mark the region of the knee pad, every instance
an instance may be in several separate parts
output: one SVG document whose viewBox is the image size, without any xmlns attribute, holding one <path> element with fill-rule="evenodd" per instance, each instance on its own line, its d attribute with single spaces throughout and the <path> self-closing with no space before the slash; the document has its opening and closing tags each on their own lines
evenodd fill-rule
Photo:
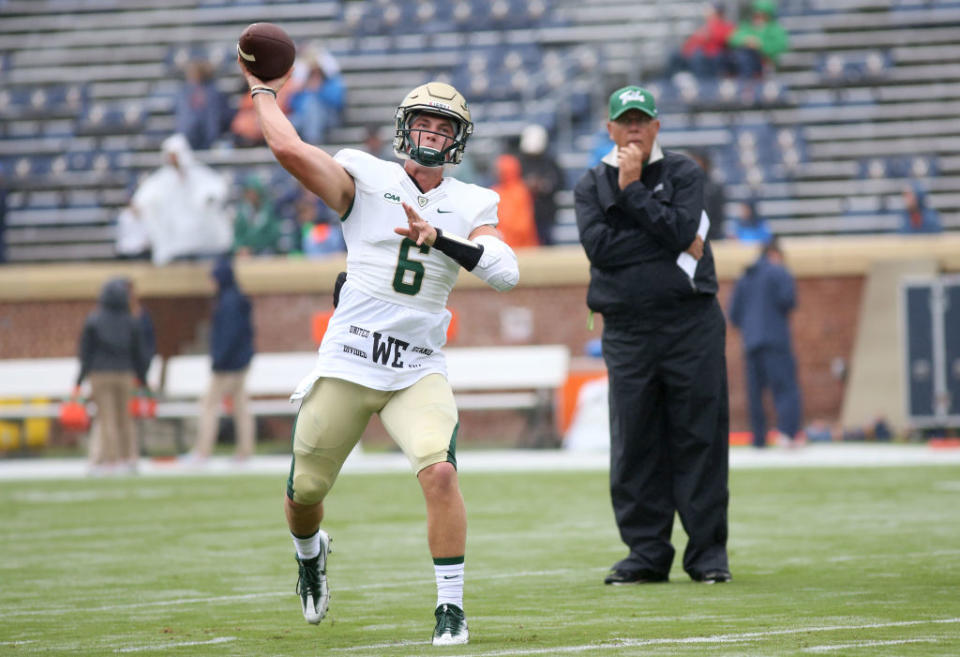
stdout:
<svg viewBox="0 0 960 657">
<path fill-rule="evenodd" d="M 322 502 L 329 491 L 331 486 L 330 482 L 321 477 L 311 473 L 299 473 L 292 476 L 291 499 L 298 504 L 310 505 Z"/>
</svg>

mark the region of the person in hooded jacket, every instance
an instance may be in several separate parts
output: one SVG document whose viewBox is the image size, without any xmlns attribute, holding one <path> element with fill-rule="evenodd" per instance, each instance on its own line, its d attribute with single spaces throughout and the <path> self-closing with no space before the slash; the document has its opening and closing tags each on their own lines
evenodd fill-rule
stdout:
<svg viewBox="0 0 960 657">
<path fill-rule="evenodd" d="M 131 199 L 130 210 L 141 222 L 150 240 L 152 260 L 155 265 L 164 265 L 176 259 L 215 256 L 229 251 L 233 242 L 232 221 L 226 210 L 228 191 L 226 180 L 210 167 L 197 160 L 185 137 L 175 133 L 161 144 L 165 163 L 141 183 Z"/>
<path fill-rule="evenodd" d="M 765 70 L 774 70 L 781 55 L 789 50 L 789 36 L 787 32 L 777 20 L 777 3 L 773 0 L 752 0 L 749 19 L 741 22 L 728 38 L 727 43 L 732 50 L 733 68 L 741 78 L 761 78 Z"/>
<path fill-rule="evenodd" d="M 548 148 L 549 134 L 545 128 L 538 124 L 529 124 L 522 130 L 520 142 L 520 159 L 524 181 L 533 197 L 534 215 L 538 240 L 541 245 L 550 245 L 554 243 L 553 230 L 556 220 L 557 207 L 555 194 L 563 188 L 565 180 L 563 171 Z"/>
<path fill-rule="evenodd" d="M 267 255 L 279 252 L 279 246 L 282 235 L 281 219 L 277 210 L 275 201 L 263 180 L 255 174 L 250 174 L 244 181 L 242 187 L 242 197 L 237 207 L 234 229 L 234 246 L 238 255 Z"/>
<path fill-rule="evenodd" d="M 900 231 L 902 233 L 938 233 L 942 231 L 942 224 L 938 212 L 928 205 L 925 190 L 918 184 L 904 186 L 902 193 L 904 206 Z"/>
<path fill-rule="evenodd" d="M 87 316 L 81 335 L 79 347 L 80 370 L 76 382 L 78 388 L 85 379 L 89 380 L 92 398 L 97 408 L 97 423 L 99 430 L 98 448 L 92 454 L 91 469 L 110 469 L 124 465 L 135 468 L 135 463 L 126 463 L 128 455 L 137 453 L 135 425 L 127 410 L 136 383 L 145 383 L 149 360 L 143 348 L 143 339 L 138 321 L 131 315 L 129 303 L 129 284 L 126 279 L 116 278 L 109 281 L 102 287 L 98 308 Z"/>
<path fill-rule="evenodd" d="M 495 165 L 499 181 L 491 188 L 501 196 L 498 211 L 499 222 L 498 227 L 503 237 L 503 241 L 513 248 L 532 247 L 539 245 L 534 216 L 534 198 L 522 177 L 520 160 L 515 156 L 508 154 L 498 156 Z"/>
<path fill-rule="evenodd" d="M 745 356 L 748 403 L 754 446 L 760 448 L 766 446 L 766 422 L 763 401 L 763 390 L 769 387 L 772 392 L 776 411 L 779 442 L 793 445 L 800 428 L 801 404 L 789 324 L 789 314 L 795 306 L 795 281 L 783 263 L 783 254 L 775 237 L 766 244 L 759 259 L 749 267 L 735 285 L 729 309 L 730 323 L 740 329 Z"/>
<path fill-rule="evenodd" d="M 235 459 L 242 460 L 252 455 L 255 446 L 254 421 L 249 408 L 249 399 L 244 385 L 249 366 L 254 354 L 254 333 L 251 316 L 251 302 L 237 285 L 231 262 L 225 258 L 220 258 L 211 272 L 218 288 L 211 326 L 210 351 L 212 362 L 212 374 L 209 388 L 202 402 L 197 441 L 190 459 L 201 462 L 210 456 L 216 441 L 220 407 L 225 397 L 231 399 L 236 438 Z"/>
</svg>

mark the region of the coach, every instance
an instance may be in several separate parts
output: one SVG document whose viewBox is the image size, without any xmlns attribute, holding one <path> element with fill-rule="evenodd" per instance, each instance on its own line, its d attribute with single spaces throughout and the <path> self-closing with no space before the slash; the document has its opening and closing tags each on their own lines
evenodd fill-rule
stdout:
<svg viewBox="0 0 960 657">
<path fill-rule="evenodd" d="M 728 404 L 725 356 L 725 320 L 716 298 L 717 284 L 711 248 L 703 240 L 703 172 L 689 157 L 661 150 L 657 140 L 660 123 L 654 97 L 644 88 L 628 86 L 610 95 L 607 128 L 615 146 L 602 162 L 584 174 L 575 187 L 575 205 L 580 239 L 592 267 L 587 302 L 591 311 L 603 314 L 602 350 L 610 379 L 611 495 L 617 524 L 630 555 L 615 564 L 605 580 L 608 585 L 667 581 L 675 551 L 670 540 L 675 511 L 689 536 L 682 567 L 696 582 L 725 582 L 731 580 L 726 549 L 728 490 Z"/>
</svg>

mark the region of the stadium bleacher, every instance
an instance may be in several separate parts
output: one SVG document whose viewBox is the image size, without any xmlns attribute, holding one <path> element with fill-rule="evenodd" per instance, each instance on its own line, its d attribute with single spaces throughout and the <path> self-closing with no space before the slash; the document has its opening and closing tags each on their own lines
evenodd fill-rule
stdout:
<svg viewBox="0 0 960 657">
<path fill-rule="evenodd" d="M 111 259 L 115 216 L 140 177 L 160 164 L 159 144 L 173 129 L 173 99 L 182 79 L 181 66 L 192 56 L 203 55 L 215 66 L 218 86 L 236 101 L 242 85 L 234 64 L 234 41 L 245 25 L 261 19 L 281 23 L 300 44 L 317 39 L 338 58 L 349 94 L 344 124 L 332 134 L 330 148 L 360 145 L 368 123 L 388 124 L 397 102 L 409 88 L 435 77 L 453 82 L 470 98 L 478 128 L 469 148 L 481 169 L 531 120 L 551 128 L 554 146 L 571 184 L 586 167 L 610 88 L 638 80 L 656 91 L 662 110 L 662 140 L 666 148 L 705 150 L 719 166 L 731 205 L 752 198 L 776 234 L 887 232 L 898 227 L 902 186 L 911 179 L 923 180 L 947 230 L 960 227 L 960 48 L 955 42 L 960 22 L 960 2 L 891 0 L 781 0 L 780 19 L 792 40 L 777 73 L 755 87 L 732 80 L 665 79 L 662 74 L 667 57 L 700 22 L 700 1 L 546 0 L 525 3 L 514 0 L 323 0 L 306 3 L 283 0 L 132 0 L 123 3 L 75 0 L 8 0 L 0 4 L 0 162 L 10 189 L 6 236 L 10 261 Z M 267 148 L 235 149 L 225 141 L 198 157 L 235 178 L 248 169 L 276 167 Z M 563 243 L 577 240 L 570 191 L 561 194 L 557 236 Z"/>
</svg>

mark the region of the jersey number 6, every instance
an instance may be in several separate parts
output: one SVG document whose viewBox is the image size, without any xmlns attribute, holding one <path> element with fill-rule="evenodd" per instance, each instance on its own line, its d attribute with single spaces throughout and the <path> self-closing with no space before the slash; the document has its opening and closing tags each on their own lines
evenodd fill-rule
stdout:
<svg viewBox="0 0 960 657">
<path fill-rule="evenodd" d="M 396 292 L 413 296 L 417 294 L 420 290 L 425 272 L 424 264 L 420 261 L 408 259 L 410 247 L 417 247 L 421 254 L 426 254 L 431 250 L 427 244 L 423 244 L 418 247 L 416 242 L 406 237 L 400 244 L 398 262 L 393 281 L 393 287 Z M 412 280 L 407 282 L 407 272 L 412 272 Z"/>
</svg>

